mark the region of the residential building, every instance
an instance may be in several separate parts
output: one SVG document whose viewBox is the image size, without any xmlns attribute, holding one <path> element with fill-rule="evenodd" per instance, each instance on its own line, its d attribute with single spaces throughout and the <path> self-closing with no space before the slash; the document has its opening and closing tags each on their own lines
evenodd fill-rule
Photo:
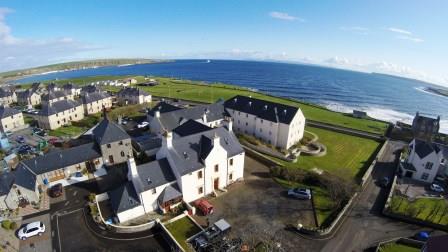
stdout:
<svg viewBox="0 0 448 252">
<path fill-rule="evenodd" d="M 85 115 L 100 113 L 103 109 L 103 108 L 110 109 L 112 106 L 112 97 L 106 93 L 104 92 L 86 92 L 81 95 L 81 99 L 83 104 L 84 110 Z"/>
<path fill-rule="evenodd" d="M 400 172 L 402 176 L 425 182 L 432 183 L 437 175 L 448 177 L 448 147 L 443 145 L 425 141 L 416 138 L 409 144 L 406 160 L 400 164 Z"/>
<path fill-rule="evenodd" d="M 413 135 L 414 133 L 414 138 L 417 138 L 424 141 L 432 141 L 434 137 L 438 134 L 440 127 L 440 115 L 436 118 L 432 118 L 425 116 L 420 115 L 417 111 L 416 115 L 413 120 L 412 127 Z"/>
<path fill-rule="evenodd" d="M 273 102 L 257 99 L 250 97 L 237 95 L 224 103 L 225 108 L 233 119 L 233 128 L 237 133 L 251 135 L 267 143 L 284 149 L 288 149 L 302 139 L 304 132 L 305 122 L 305 118 L 300 108 Z"/>
<path fill-rule="evenodd" d="M 99 92 L 103 92 L 99 86 L 95 85 L 86 85 L 81 87 L 80 94 L 87 93 Z"/>
<path fill-rule="evenodd" d="M 150 103 L 151 101 L 151 95 L 148 93 L 138 88 L 122 88 L 117 94 L 117 101 L 119 105 L 139 104 Z"/>
<path fill-rule="evenodd" d="M 352 115 L 353 117 L 358 118 L 367 118 L 368 116 L 366 112 L 357 110 L 353 110 Z"/>
<path fill-rule="evenodd" d="M 161 102 L 148 112 L 148 120 L 150 127 L 152 133 L 161 134 L 166 131 L 171 131 L 189 120 L 193 120 L 210 127 L 214 127 L 223 126 L 224 119 L 230 117 L 221 101 L 213 104 L 196 106 L 189 108 L 180 108 L 165 102 Z"/>
<path fill-rule="evenodd" d="M 4 210 L 8 209 L 13 210 L 17 209 L 20 206 L 24 206 L 31 203 L 35 203 L 39 202 L 39 189 L 38 185 L 35 180 L 36 176 L 29 170 L 19 165 L 14 172 L 3 173 L 0 178 L 0 210 Z"/>
<path fill-rule="evenodd" d="M 24 124 L 24 119 L 21 111 L 17 110 L 13 108 L 2 106 L 0 106 L 0 130 L 3 132 L 8 131 L 12 131 L 23 128 Z"/>
<path fill-rule="evenodd" d="M 174 136 L 171 132 L 165 132 L 162 137 L 162 145 L 156 155 L 156 160 L 145 164 L 137 165 L 133 159 L 128 160 L 128 182 L 116 190 L 109 192 L 112 208 L 120 223 L 154 211 L 159 210 L 166 212 L 175 207 L 183 201 L 190 202 L 214 193 L 225 188 L 235 182 L 243 179 L 245 153 L 231 129 L 222 127 L 212 128 L 206 126 L 206 130 L 199 132 L 195 131 L 188 133 L 186 129 L 181 130 L 183 134 Z M 202 124 L 191 119 L 189 123 Z M 180 127 L 185 127 L 183 123 Z"/>
<path fill-rule="evenodd" d="M 105 111 L 104 113 L 104 117 L 102 121 L 92 130 L 94 138 L 100 149 L 103 157 L 104 163 L 109 166 L 112 165 L 125 162 L 129 159 L 133 157 L 133 152 L 131 143 L 131 139 L 124 129 L 120 126 L 111 120 L 107 116 Z"/>
<path fill-rule="evenodd" d="M 50 92 L 59 91 L 62 89 L 54 83 L 51 83 L 47 85 L 47 91 Z"/>
<path fill-rule="evenodd" d="M 74 95 L 70 93 L 63 91 L 56 90 L 52 89 L 50 89 L 47 94 L 43 95 L 42 98 L 42 103 L 46 103 L 50 104 L 58 101 L 67 100 L 74 100 Z"/>
<path fill-rule="evenodd" d="M 31 106 L 35 106 L 41 104 L 41 96 L 38 92 L 33 89 L 28 89 L 28 90 L 17 92 L 17 103 L 20 105 Z"/>
<path fill-rule="evenodd" d="M 75 97 L 80 96 L 81 92 L 81 88 L 77 85 L 70 83 L 63 85 L 63 90 L 67 93 L 73 95 Z"/>
<path fill-rule="evenodd" d="M 0 88 L 0 105 L 5 105 L 7 106 L 13 103 L 17 102 L 17 96 L 15 92 L 10 89 L 12 88 L 2 87 L 4 88 Z"/>
<path fill-rule="evenodd" d="M 36 117 L 37 121 L 40 128 L 53 130 L 65 125 L 69 124 L 73 121 L 78 121 L 84 119 L 84 112 L 83 105 L 76 101 L 70 100 L 61 100 L 56 102 L 48 103 L 44 103 L 41 110 L 39 112 Z"/>
</svg>

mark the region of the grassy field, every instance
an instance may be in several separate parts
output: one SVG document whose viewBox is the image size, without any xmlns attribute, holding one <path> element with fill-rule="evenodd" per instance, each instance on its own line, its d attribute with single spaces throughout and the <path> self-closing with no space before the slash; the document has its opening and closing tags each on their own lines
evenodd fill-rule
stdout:
<svg viewBox="0 0 448 252">
<path fill-rule="evenodd" d="M 384 244 L 379 248 L 379 252 L 417 252 L 421 251 L 421 249 L 409 246 L 402 244 L 397 243 L 393 242 L 395 243 L 390 243 Z"/>
<path fill-rule="evenodd" d="M 318 224 L 321 225 L 335 210 L 327 191 L 323 187 L 311 186 L 302 184 L 294 182 L 287 181 L 279 178 L 275 178 L 275 181 L 281 185 L 286 188 L 293 188 L 302 187 L 311 188 L 313 193 L 313 198 L 317 215 L 318 220 Z"/>
<path fill-rule="evenodd" d="M 183 218 L 176 221 L 166 225 L 166 227 L 176 240 L 186 251 L 190 251 L 188 244 L 186 243 L 186 239 L 196 234 L 201 231 L 199 227 L 192 222 L 187 216 Z"/>
<path fill-rule="evenodd" d="M 350 180 L 354 180 L 362 176 L 367 168 L 370 164 L 372 156 L 376 151 L 380 145 L 380 143 L 373 140 L 348 135 L 311 127 L 306 127 L 306 130 L 310 131 L 318 135 L 319 139 L 318 141 L 324 144 L 327 148 L 327 154 L 321 157 L 317 157 L 302 155 L 299 158 L 297 163 L 286 162 L 277 160 L 289 168 L 299 168 L 309 170 L 316 168 L 323 170 L 330 173 Z"/>
<path fill-rule="evenodd" d="M 438 224 L 444 225 L 448 225 L 448 201 L 444 199 L 428 198 L 419 198 L 414 201 L 410 201 L 404 197 L 398 196 L 396 195 L 392 197 L 390 208 L 391 212 L 422 220 L 432 222 Z"/>
<path fill-rule="evenodd" d="M 144 90 L 150 92 L 153 96 L 157 96 L 209 103 L 215 102 L 219 99 L 228 99 L 239 94 L 281 103 L 293 106 L 300 107 L 307 119 L 318 121 L 379 134 L 384 134 L 387 127 L 386 123 L 374 120 L 366 119 L 358 119 L 346 114 L 334 112 L 322 107 L 306 103 L 267 95 L 252 91 L 248 89 L 232 85 L 220 84 L 217 83 L 209 85 L 201 82 L 184 80 L 179 80 L 168 78 L 161 78 L 157 78 L 159 85 L 152 87 L 140 87 Z M 95 81 L 120 79 L 132 77 L 137 79 L 139 83 L 144 82 L 144 76 L 97 76 L 91 77 L 54 81 L 58 84 L 64 84 L 70 81 L 79 85 L 85 85 Z M 106 87 L 105 89 L 111 91 L 118 91 L 120 87 Z"/>
</svg>

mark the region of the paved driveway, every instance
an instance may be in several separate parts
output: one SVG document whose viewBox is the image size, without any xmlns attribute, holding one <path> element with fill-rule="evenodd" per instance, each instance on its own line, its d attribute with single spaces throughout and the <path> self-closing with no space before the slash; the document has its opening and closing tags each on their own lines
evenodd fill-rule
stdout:
<svg viewBox="0 0 448 252">
<path fill-rule="evenodd" d="M 47 251 L 52 251 L 52 230 L 50 220 L 50 214 L 41 215 L 27 219 L 23 220 L 22 226 L 29 223 L 36 221 L 42 221 L 46 228 L 45 233 L 41 236 L 35 236 L 23 241 L 20 241 L 20 252 L 24 252 Z"/>
<path fill-rule="evenodd" d="M 287 224 L 296 223 L 299 219 L 303 223 L 314 224 L 311 203 L 309 200 L 299 200 L 290 198 L 286 196 L 286 189 L 275 183 L 269 175 L 269 168 L 249 157 L 245 158 L 245 181 L 230 186 L 228 192 L 216 198 L 209 199 L 215 208 L 215 213 L 209 217 L 209 222 L 212 223 L 221 218 L 225 218 L 232 226 L 232 235 L 248 240 L 255 238 L 261 233 L 265 232 L 273 235 L 278 232 L 283 230 Z M 206 224 L 205 217 L 199 217 L 199 222 Z"/>
</svg>

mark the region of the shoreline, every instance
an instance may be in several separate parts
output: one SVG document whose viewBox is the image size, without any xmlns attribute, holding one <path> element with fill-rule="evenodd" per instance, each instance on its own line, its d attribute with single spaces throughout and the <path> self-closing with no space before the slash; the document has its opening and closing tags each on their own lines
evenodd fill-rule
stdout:
<svg viewBox="0 0 448 252">
<path fill-rule="evenodd" d="M 427 87 L 423 88 L 424 91 L 437 95 L 445 97 L 448 97 L 448 91 L 447 89 L 437 88 L 430 87 Z"/>
</svg>

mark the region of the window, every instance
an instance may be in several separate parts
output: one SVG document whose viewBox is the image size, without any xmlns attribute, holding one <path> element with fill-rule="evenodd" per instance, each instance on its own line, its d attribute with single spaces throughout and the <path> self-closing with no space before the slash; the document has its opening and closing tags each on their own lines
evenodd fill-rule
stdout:
<svg viewBox="0 0 448 252">
<path fill-rule="evenodd" d="M 246 113 L 246 118 L 248 118 L 248 113 Z"/>
<path fill-rule="evenodd" d="M 246 121 L 245 125 L 248 126 L 248 123 Z"/>
<path fill-rule="evenodd" d="M 421 177 L 422 180 L 427 180 L 429 176 L 429 174 L 427 173 L 423 173 Z"/>
<path fill-rule="evenodd" d="M 269 135 L 272 135 L 272 133 L 273 132 L 269 131 Z"/>
<path fill-rule="evenodd" d="M 217 172 L 219 171 L 219 166 L 217 163 L 214 167 L 214 171 Z"/>
<path fill-rule="evenodd" d="M 230 173 L 229 176 L 229 180 L 232 180 L 233 178 L 233 173 Z"/>
<path fill-rule="evenodd" d="M 260 120 L 261 124 L 263 123 L 263 119 Z"/>
<path fill-rule="evenodd" d="M 107 148 L 111 148 L 111 144 L 107 144 Z"/>
<path fill-rule="evenodd" d="M 152 190 L 152 194 L 156 194 L 156 188 L 153 188 Z"/>
<path fill-rule="evenodd" d="M 203 187 L 199 187 L 198 190 L 198 194 L 203 194 Z"/>
<path fill-rule="evenodd" d="M 234 165 L 233 164 L 233 159 L 232 157 L 229 161 L 230 166 Z"/>
<path fill-rule="evenodd" d="M 119 145 L 123 145 L 123 141 L 121 141 L 120 140 Z"/>
<path fill-rule="evenodd" d="M 238 124 L 240 124 L 240 120 L 238 120 Z"/>
<path fill-rule="evenodd" d="M 260 132 L 263 132 L 262 129 L 263 128 L 260 128 Z"/>
<path fill-rule="evenodd" d="M 198 174 L 198 179 L 202 179 L 203 176 L 202 171 L 199 171 Z"/>
<path fill-rule="evenodd" d="M 239 115 L 242 113 L 238 112 L 238 116 Z"/>
<path fill-rule="evenodd" d="M 430 170 L 432 169 L 433 165 L 433 163 L 431 162 L 427 162 L 425 166 L 425 169 Z"/>
<path fill-rule="evenodd" d="M 124 157 L 125 155 L 124 151 L 121 151 L 121 156 Z"/>
</svg>

